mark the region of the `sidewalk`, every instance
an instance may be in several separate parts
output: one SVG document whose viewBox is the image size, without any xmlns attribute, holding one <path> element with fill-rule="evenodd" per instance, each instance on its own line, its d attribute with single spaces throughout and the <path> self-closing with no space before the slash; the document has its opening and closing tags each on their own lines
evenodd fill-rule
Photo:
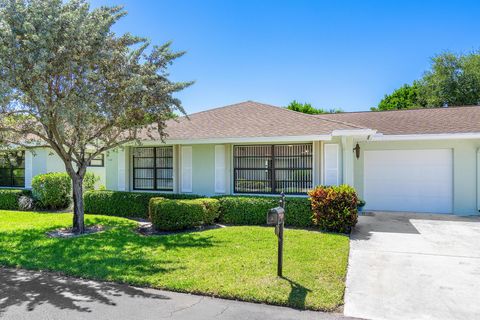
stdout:
<svg viewBox="0 0 480 320">
<path fill-rule="evenodd" d="M 146 289 L 111 283 L 81 280 L 60 276 L 50 273 L 0 268 L 0 319 L 10 320 L 33 319 L 39 320 L 54 319 L 113 319 L 117 320 L 126 319 L 183 319 L 187 320 L 218 319 L 259 319 L 263 320 L 272 319 L 293 319 L 297 320 L 318 319 L 322 320 L 343 319 L 349 319 L 337 314 L 295 310 L 288 308 L 228 300 L 150 289 Z"/>
</svg>

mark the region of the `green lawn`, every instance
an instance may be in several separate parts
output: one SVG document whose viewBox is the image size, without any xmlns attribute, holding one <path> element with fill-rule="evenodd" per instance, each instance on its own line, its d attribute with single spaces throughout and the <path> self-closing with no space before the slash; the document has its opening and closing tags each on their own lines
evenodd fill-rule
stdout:
<svg viewBox="0 0 480 320">
<path fill-rule="evenodd" d="M 277 242 L 272 228 L 258 227 L 231 227 L 200 232 L 185 233 L 166 236 L 141 236 L 132 231 L 136 223 L 126 219 L 102 216 L 86 216 L 87 224 L 101 224 L 109 228 L 105 232 L 69 239 L 52 239 L 45 236 L 46 231 L 70 225 L 72 214 L 37 213 L 10 211 L 0 211 L 0 265 L 56 271 L 69 275 L 95 279 L 114 281 L 178 291 L 207 294 L 215 296 L 319 310 L 334 310 L 343 303 L 344 286 L 349 246 L 348 237 L 341 235 L 327 234 L 311 231 L 289 229 L 285 231 L 284 279 L 276 278 L 276 258 Z"/>
</svg>

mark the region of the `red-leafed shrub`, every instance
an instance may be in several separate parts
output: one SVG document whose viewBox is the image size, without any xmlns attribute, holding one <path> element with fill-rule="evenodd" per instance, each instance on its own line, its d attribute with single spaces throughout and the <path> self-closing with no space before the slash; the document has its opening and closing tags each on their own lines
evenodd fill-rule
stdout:
<svg viewBox="0 0 480 320">
<path fill-rule="evenodd" d="M 322 229 L 327 231 L 343 233 L 349 233 L 357 222 L 358 215 L 357 206 L 359 200 L 356 192 L 354 188 L 348 185 L 342 185 L 340 186 L 319 186 L 309 192 L 310 199 L 314 218 L 314 223 Z"/>
</svg>

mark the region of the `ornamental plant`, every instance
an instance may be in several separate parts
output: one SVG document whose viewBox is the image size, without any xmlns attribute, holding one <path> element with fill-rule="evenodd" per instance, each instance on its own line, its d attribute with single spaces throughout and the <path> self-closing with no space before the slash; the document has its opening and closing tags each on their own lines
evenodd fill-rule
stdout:
<svg viewBox="0 0 480 320">
<path fill-rule="evenodd" d="M 32 181 L 32 194 L 37 203 L 41 208 L 54 210 L 67 208 L 71 204 L 72 196 L 72 183 L 68 174 L 64 172 L 53 172 L 51 173 L 41 174 L 34 177 Z M 95 185 L 101 178 L 91 172 L 87 172 L 83 181 L 83 190 L 90 191 L 95 189 Z"/>
<path fill-rule="evenodd" d="M 169 79 L 168 70 L 173 61 L 185 53 L 172 51 L 170 43 L 150 47 L 149 40 L 128 33 L 122 34 L 115 33 L 111 27 L 127 13 L 121 6 L 102 6 L 92 9 L 86 0 L 36 0 L 22 1 L 0 0 L 0 143 L 6 146 L 49 146 L 60 158 L 64 164 L 73 188 L 73 232 L 80 234 L 85 232 L 83 192 L 83 181 L 90 161 L 102 153 L 125 144 L 147 138 L 164 139 L 166 122 L 175 117 L 175 112 L 185 113 L 180 101 L 173 95 L 191 84 L 190 82 L 174 82 Z"/>
<path fill-rule="evenodd" d="M 32 180 L 32 193 L 38 204 L 41 208 L 48 209 L 62 209 L 66 208 L 70 205 L 71 197 L 71 182 L 69 176 L 65 173 L 53 172 L 51 173 L 42 174 L 35 176 Z"/>
<path fill-rule="evenodd" d="M 332 232 L 349 233 L 354 226 L 356 225 L 358 217 L 357 205 L 359 200 L 356 192 L 354 188 L 348 185 L 341 185 L 339 186 L 318 186 L 309 192 L 310 199 L 314 218 L 314 223 L 323 230 Z"/>
</svg>

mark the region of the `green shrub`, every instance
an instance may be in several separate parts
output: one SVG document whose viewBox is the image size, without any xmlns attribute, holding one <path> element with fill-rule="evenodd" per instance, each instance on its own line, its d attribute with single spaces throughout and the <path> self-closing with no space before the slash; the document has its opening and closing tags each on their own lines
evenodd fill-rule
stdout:
<svg viewBox="0 0 480 320">
<path fill-rule="evenodd" d="M 91 172 L 87 172 L 84 177 L 83 184 L 83 190 L 86 191 L 91 191 L 95 190 L 96 184 L 100 181 L 100 177 Z"/>
<path fill-rule="evenodd" d="M 48 173 L 46 174 L 41 174 L 34 177 L 32 181 L 32 193 L 39 206 L 46 209 L 61 209 L 66 208 L 70 205 L 71 199 L 71 180 L 67 173 Z"/>
<path fill-rule="evenodd" d="M 218 211 L 219 207 L 218 200 L 210 198 L 188 199 L 182 200 L 178 199 L 176 200 L 161 198 L 151 198 L 149 206 L 149 217 L 155 229 L 165 231 L 173 231 L 189 229 L 212 223 L 217 218 L 219 213 Z"/>
<path fill-rule="evenodd" d="M 125 217 L 148 218 L 149 202 L 151 198 L 160 197 L 171 199 L 194 199 L 199 198 L 202 196 L 189 194 L 166 194 L 158 193 L 136 192 L 114 191 L 99 190 L 97 191 L 89 191 L 84 194 L 84 203 L 85 213 Z"/>
<path fill-rule="evenodd" d="M 204 224 L 213 224 L 213 223 L 219 216 L 220 203 L 219 203 L 218 199 L 208 198 L 200 198 L 202 199 L 197 199 L 202 202 L 205 209 L 204 212 L 204 218 L 203 220 Z"/>
<path fill-rule="evenodd" d="M 68 207 L 72 200 L 72 184 L 70 176 L 64 172 L 57 172 L 53 173 L 41 174 L 34 177 L 32 181 L 32 188 L 33 196 L 38 206 L 45 209 L 63 209 Z M 95 185 L 100 179 L 100 177 L 91 172 L 87 172 L 84 177 L 83 185 L 84 191 L 91 191 L 95 189 Z"/>
<path fill-rule="evenodd" d="M 279 197 L 255 196 L 222 196 L 217 198 L 220 202 L 220 222 L 237 225 L 262 225 L 266 224 L 266 216 L 269 209 L 279 205 Z M 285 209 L 285 223 L 287 226 L 300 227 L 304 228 L 313 226 L 312 213 L 309 199 L 304 197 L 287 197 Z"/>
<path fill-rule="evenodd" d="M 357 204 L 358 206 L 358 197 L 354 188 L 347 185 L 343 185 L 339 186 L 319 186 L 309 192 L 312 207 L 314 215 L 314 222 L 322 229 L 327 231 L 345 233 L 349 233 L 354 226 L 356 225 L 358 217 Z"/>
<path fill-rule="evenodd" d="M 19 199 L 23 196 L 28 196 L 31 194 L 30 191 L 26 190 L 16 189 L 0 189 L 0 210 L 19 210 Z"/>
</svg>

